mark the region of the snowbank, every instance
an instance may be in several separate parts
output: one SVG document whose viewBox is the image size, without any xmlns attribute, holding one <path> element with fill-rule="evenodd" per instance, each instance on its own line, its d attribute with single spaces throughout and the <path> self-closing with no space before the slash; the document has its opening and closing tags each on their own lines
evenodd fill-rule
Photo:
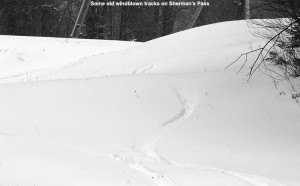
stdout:
<svg viewBox="0 0 300 186">
<path fill-rule="evenodd" d="M 300 182 L 300 143 L 299 106 L 291 97 L 288 84 L 281 82 L 275 88 L 271 79 L 259 71 L 248 84 L 243 73 L 238 76 L 234 73 L 239 69 L 239 64 L 228 70 L 223 70 L 226 65 L 249 48 L 249 41 L 254 46 L 259 45 L 262 41 L 252 36 L 245 22 L 237 21 L 206 26 L 182 32 L 118 51 L 86 58 L 56 70 L 51 69 L 35 74 L 39 81 L 29 79 L 24 83 L 8 83 L 0 85 L 0 185 L 130 185 L 187 186 L 200 185 L 223 186 L 297 186 Z M 106 42 L 108 46 L 122 44 Z M 300 88 L 300 82 L 296 80 L 294 84 Z M 41 47 L 47 38 L 41 39 Z M 43 63 L 48 63 L 42 58 Z"/>
</svg>

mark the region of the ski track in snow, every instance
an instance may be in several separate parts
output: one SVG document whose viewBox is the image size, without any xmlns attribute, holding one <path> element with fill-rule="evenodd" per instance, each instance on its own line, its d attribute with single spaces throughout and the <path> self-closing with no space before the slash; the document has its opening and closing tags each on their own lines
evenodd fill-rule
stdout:
<svg viewBox="0 0 300 186">
<path fill-rule="evenodd" d="M 260 176 L 248 174 L 222 169 L 212 167 L 203 165 L 193 165 L 194 168 L 200 168 L 215 172 L 220 172 L 234 177 L 238 178 L 247 182 L 251 185 L 256 186 L 285 186 L 285 185 L 269 180 L 266 178 Z"/>
<path fill-rule="evenodd" d="M 273 181 L 268 180 L 265 178 L 259 176 L 246 174 L 234 172 L 232 171 L 225 171 L 225 173 L 239 178 L 246 181 L 250 183 L 254 186 L 285 186 L 279 183 L 277 183 Z"/>
<path fill-rule="evenodd" d="M 187 100 L 177 89 L 173 89 L 176 95 L 182 106 L 182 108 L 179 113 L 167 121 L 159 125 L 159 130 L 154 133 L 148 138 L 145 141 L 142 145 L 138 146 L 135 145 L 131 147 L 131 151 L 125 154 L 108 154 L 109 157 L 119 161 L 123 161 L 129 167 L 136 170 L 152 180 L 153 184 L 160 186 L 179 186 L 172 179 L 165 176 L 164 175 L 168 168 L 172 166 L 182 166 L 182 164 L 176 163 L 168 160 L 159 155 L 156 149 L 157 144 L 161 138 L 167 132 L 170 127 L 180 123 L 188 118 L 194 112 L 194 108 L 197 104 L 193 101 Z"/>
<path fill-rule="evenodd" d="M 198 94 L 194 92 L 194 94 L 189 94 L 186 92 L 173 89 L 177 98 L 180 103 L 182 107 L 180 111 L 174 116 L 165 122 L 159 125 L 159 129 L 155 132 L 140 145 L 133 145 L 128 152 L 119 154 L 115 154 L 109 153 L 103 156 L 105 156 L 124 163 L 129 167 L 139 172 L 150 180 L 151 180 L 154 185 L 159 186 L 181 186 L 171 178 L 167 176 L 166 177 L 166 173 L 173 168 L 184 170 L 190 169 L 191 168 L 199 170 L 204 170 L 209 171 L 213 173 L 220 173 L 234 177 L 244 181 L 250 185 L 257 186 L 285 186 L 281 184 L 272 181 L 260 176 L 253 175 L 221 169 L 216 168 L 203 165 L 196 165 L 192 164 L 173 161 L 166 158 L 159 154 L 156 149 L 158 143 L 161 138 L 169 131 L 171 127 L 175 127 L 183 122 L 183 121 L 188 119 L 193 113 L 195 109 L 200 103 L 200 98 Z M 69 147 L 63 147 L 71 150 L 75 150 L 78 152 L 95 156 L 101 156 L 103 155 L 91 152 Z M 0 135 L 9 136 L 20 137 L 18 135 L 0 131 Z"/>
<path fill-rule="evenodd" d="M 197 96 L 187 96 L 183 93 L 173 88 L 176 95 L 182 106 L 182 109 L 176 115 L 160 125 L 160 129 L 157 131 L 149 138 L 139 147 L 135 146 L 131 147 L 131 151 L 124 154 L 108 154 L 108 157 L 112 158 L 116 160 L 124 162 L 127 166 L 131 168 L 136 170 L 147 177 L 152 180 L 153 184 L 159 186 L 180 186 L 175 181 L 165 175 L 166 172 L 173 167 L 174 168 L 187 169 L 192 168 L 196 169 L 209 171 L 213 173 L 222 173 L 239 179 L 254 186 L 284 186 L 284 185 L 271 181 L 263 177 L 226 170 L 216 168 L 202 165 L 192 165 L 188 163 L 183 163 L 177 162 L 167 159 L 162 156 L 157 152 L 156 147 L 160 139 L 168 132 L 169 128 L 177 125 L 188 119 L 192 115 L 194 111 L 196 106 L 200 105 L 200 99 L 198 94 L 193 94 Z"/>
<path fill-rule="evenodd" d="M 165 122 L 162 124 L 163 126 L 172 125 L 179 123 L 185 120 L 191 116 L 194 111 L 194 108 L 198 105 L 199 99 L 192 99 L 190 100 L 186 98 L 176 90 L 174 89 L 175 92 L 178 99 L 182 105 L 183 108 L 182 109 L 179 113 L 169 120 Z"/>
<path fill-rule="evenodd" d="M 150 73 L 157 67 L 153 65 L 149 65 L 147 66 L 135 69 L 134 71 L 129 74 L 137 75 L 135 74 L 141 74 Z"/>
<path fill-rule="evenodd" d="M 3 132 L 0 131 L 0 135 L 11 136 L 17 136 L 19 135 L 9 133 Z"/>
</svg>

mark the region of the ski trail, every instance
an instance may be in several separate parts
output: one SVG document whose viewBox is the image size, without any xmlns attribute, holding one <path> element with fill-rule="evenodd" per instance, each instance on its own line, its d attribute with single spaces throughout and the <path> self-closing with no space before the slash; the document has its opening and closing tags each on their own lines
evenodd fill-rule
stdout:
<svg viewBox="0 0 300 186">
<path fill-rule="evenodd" d="M 234 172 L 232 171 L 225 171 L 225 173 L 226 173 L 233 176 L 237 177 L 250 183 L 254 186 L 285 186 L 283 185 L 267 179 L 263 177 L 259 176 L 246 174 Z"/>
<path fill-rule="evenodd" d="M 278 183 L 269 179 L 265 178 L 264 177 L 255 175 L 238 172 L 213 167 L 202 165 L 189 165 L 189 167 L 192 167 L 196 169 L 204 169 L 213 172 L 217 172 L 225 174 L 230 176 L 235 177 L 248 183 L 253 186 L 285 186 L 285 185 Z"/>
<path fill-rule="evenodd" d="M 145 66 L 140 68 L 136 68 L 131 74 L 140 74 L 151 73 L 153 70 L 154 69 L 157 67 L 153 65 L 147 65 L 149 66 Z"/>
<path fill-rule="evenodd" d="M 185 120 L 189 117 L 191 116 L 194 111 L 195 106 L 197 106 L 199 101 L 199 99 L 197 99 L 197 95 L 195 92 L 196 98 L 190 99 L 188 99 L 186 98 L 176 90 L 174 89 L 176 95 L 182 106 L 182 108 L 180 112 L 172 118 L 169 120 L 163 123 L 162 126 L 164 126 L 176 124 L 181 122 Z"/>
<path fill-rule="evenodd" d="M 108 154 L 109 157 L 119 161 L 123 161 L 129 167 L 138 171 L 147 177 L 152 180 L 153 184 L 159 186 L 179 186 L 172 180 L 163 174 L 171 167 L 176 164 L 164 158 L 157 152 L 156 148 L 159 141 L 169 130 L 170 128 L 179 124 L 190 117 L 194 111 L 195 106 L 198 105 L 198 94 L 195 93 L 191 100 L 186 98 L 187 96 L 182 96 L 184 94 L 175 89 L 173 89 L 176 96 L 182 107 L 180 111 L 174 116 L 165 122 L 159 125 L 159 129 L 155 132 L 149 137 L 139 146 L 135 145 L 129 149 L 131 151 L 124 154 Z"/>
<path fill-rule="evenodd" d="M 166 176 L 165 175 L 170 166 L 164 162 L 157 160 L 158 159 L 153 159 L 139 152 L 135 151 L 129 151 L 129 152 L 122 154 L 108 154 L 108 158 L 109 157 L 118 161 L 120 161 L 127 165 L 129 167 L 137 171 L 143 175 L 155 185 L 158 186 L 180 186 L 177 184 L 171 179 Z"/>
<path fill-rule="evenodd" d="M 174 181 L 160 173 L 150 169 L 146 167 L 141 164 L 132 164 L 128 167 L 130 167 L 142 173 L 146 176 L 151 177 L 153 183 L 158 186 L 179 186 Z"/>
<path fill-rule="evenodd" d="M 0 135 L 9 136 L 20 136 L 15 134 L 5 132 L 1 132 L 0 130 Z"/>
<path fill-rule="evenodd" d="M 132 146 L 128 152 L 119 154 L 108 154 L 109 157 L 124 163 L 129 167 L 139 172 L 151 180 L 154 185 L 159 186 L 181 186 L 172 179 L 166 175 L 167 172 L 174 169 L 186 171 L 191 169 L 208 171 L 213 176 L 224 175 L 224 179 L 229 177 L 242 181 L 243 185 L 256 186 L 285 186 L 280 184 L 259 176 L 247 174 L 201 165 L 194 165 L 187 163 L 183 163 L 170 160 L 166 158 L 159 154 L 156 149 L 157 145 L 160 140 L 171 128 L 171 127 L 175 127 L 180 124 L 184 121 L 188 119 L 193 113 L 195 109 L 200 103 L 201 100 L 199 96 L 196 92 L 180 91 L 173 89 L 176 96 L 181 105 L 181 109 L 178 113 L 168 120 L 159 125 L 159 129 L 146 139 L 142 144 L 138 146 L 136 145 Z M 192 175 L 190 178 L 191 179 L 195 178 Z"/>
<path fill-rule="evenodd" d="M 159 141 L 170 129 L 170 127 L 173 127 L 181 123 L 185 120 L 186 120 L 191 116 L 194 111 L 196 106 L 199 105 L 199 97 L 197 93 L 193 91 L 193 94 L 189 96 L 182 96 L 185 94 L 175 89 L 173 89 L 177 98 L 180 103 L 182 107 L 180 111 L 174 116 L 170 119 L 160 125 L 160 129 L 150 136 L 141 146 L 142 147 L 135 147 L 135 151 L 139 151 L 145 155 L 158 160 L 162 160 L 162 158 L 158 155 L 160 154 L 156 151 L 156 147 Z"/>
</svg>

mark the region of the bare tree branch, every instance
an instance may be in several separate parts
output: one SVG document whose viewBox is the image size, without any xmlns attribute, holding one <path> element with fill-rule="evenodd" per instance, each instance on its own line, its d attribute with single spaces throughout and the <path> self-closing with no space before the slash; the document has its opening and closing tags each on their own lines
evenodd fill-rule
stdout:
<svg viewBox="0 0 300 186">
<path fill-rule="evenodd" d="M 251 66 L 248 75 L 249 76 L 248 81 L 249 81 L 252 76 L 265 60 L 271 49 L 276 45 L 277 41 L 281 34 L 285 32 L 287 30 L 297 22 L 297 20 L 289 24 L 285 27 L 283 29 L 268 40 L 263 47 L 258 48 L 242 54 L 234 61 L 224 68 L 226 69 L 228 68 L 240 60 L 241 57 L 245 56 L 245 60 L 243 63 L 243 64 L 237 73 L 239 73 L 244 67 L 247 62 L 249 53 L 250 54 L 259 51 L 259 52 L 255 60 Z M 268 48 L 268 50 L 267 51 L 264 55 L 263 53 L 267 48 Z M 269 48 L 267 47 L 272 43 L 273 42 L 272 46 L 270 47 Z M 262 58 L 261 59 L 261 60 L 258 59 Z"/>
</svg>

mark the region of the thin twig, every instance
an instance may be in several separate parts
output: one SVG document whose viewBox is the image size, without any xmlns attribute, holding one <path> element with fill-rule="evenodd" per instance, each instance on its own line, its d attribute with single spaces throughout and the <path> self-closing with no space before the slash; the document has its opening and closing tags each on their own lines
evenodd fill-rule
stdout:
<svg viewBox="0 0 300 186">
<path fill-rule="evenodd" d="M 242 57 L 245 55 L 247 55 L 254 52 L 263 49 L 261 48 L 257 48 L 259 49 L 252 50 L 249 52 L 244 53 L 239 56 L 235 61 L 231 63 L 227 66 L 224 68 L 226 69 L 233 65 L 235 63 Z"/>
</svg>

